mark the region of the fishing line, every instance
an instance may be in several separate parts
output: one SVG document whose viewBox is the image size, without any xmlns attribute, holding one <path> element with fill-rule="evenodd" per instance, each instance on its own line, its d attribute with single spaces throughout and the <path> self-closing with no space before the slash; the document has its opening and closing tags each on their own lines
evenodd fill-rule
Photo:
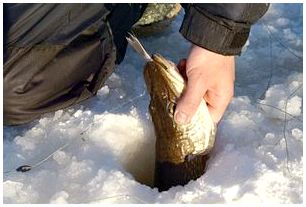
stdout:
<svg viewBox="0 0 306 207">
<path fill-rule="evenodd" d="M 15 169 L 4 172 L 5 173 L 9 173 L 13 171 L 21 172 L 25 172 L 30 171 L 30 170 L 39 166 L 49 159 L 52 156 L 57 152 L 65 148 L 70 145 L 72 141 L 69 144 L 69 142 L 60 147 L 53 152 L 45 158 L 38 162 L 33 165 L 22 165 Z"/>
<path fill-rule="evenodd" d="M 118 106 L 116 107 L 114 107 L 108 112 L 113 113 L 127 105 L 131 103 L 133 103 L 138 99 L 142 98 L 146 93 L 146 90 L 145 90 L 139 95 L 129 99 L 128 101 L 124 102 Z M 80 133 L 80 135 L 84 135 L 89 129 L 95 125 L 94 121 L 93 123 L 89 124 L 89 126 L 84 130 Z"/>
<path fill-rule="evenodd" d="M 283 138 L 285 140 L 286 162 L 286 167 L 288 172 L 290 173 L 289 164 L 289 154 L 287 138 L 286 134 L 287 122 L 287 117 L 288 115 L 294 118 L 302 123 L 302 120 L 301 120 L 297 117 L 287 112 L 287 107 L 289 99 L 300 89 L 302 88 L 303 84 L 299 85 L 294 91 L 287 96 L 285 104 L 285 109 L 283 110 L 274 106 L 268 104 L 264 104 L 259 102 L 256 103 L 259 104 L 271 107 L 276 109 L 284 113 L 284 123 L 282 131 L 284 136 L 279 139 L 273 144 L 274 146 L 280 143 L 280 142 Z"/>
<path fill-rule="evenodd" d="M 282 132 L 283 132 L 283 137 L 281 137 L 278 141 L 273 144 L 274 146 L 280 143 L 280 142 L 283 138 L 285 140 L 286 154 L 286 167 L 288 172 L 290 173 L 289 164 L 289 154 L 287 138 L 286 134 L 287 120 L 287 115 L 293 116 L 292 117 L 297 119 L 302 122 L 301 120 L 287 112 L 287 105 L 289 100 L 298 90 L 302 88 L 303 85 L 301 83 L 301 85 L 297 87 L 294 91 L 287 96 L 285 104 L 285 111 L 282 110 L 276 107 L 269 105 L 267 106 L 270 106 L 274 108 L 278 109 L 284 113 L 284 124 Z M 262 104 L 265 105 L 267 104 Z"/>
<path fill-rule="evenodd" d="M 295 119 L 300 122 L 303 123 L 303 120 L 302 120 L 298 117 L 289 113 L 289 112 L 283 110 L 275 106 L 264 103 L 263 103 L 256 101 L 255 103 L 259 105 L 267 106 L 275 109 L 283 113 L 285 113 L 292 118 Z"/>
<path fill-rule="evenodd" d="M 263 99 L 266 93 L 270 86 L 273 75 L 274 65 L 272 59 L 273 54 L 272 51 L 273 51 L 272 48 L 273 47 L 272 44 L 272 37 L 273 36 L 269 35 L 269 39 L 270 39 L 269 43 L 270 43 L 269 45 L 270 49 L 269 47 L 270 51 L 270 72 L 268 82 L 266 88 L 259 98 L 259 99 Z"/>
<path fill-rule="evenodd" d="M 267 104 L 261 103 L 258 101 L 256 101 L 256 104 L 259 104 L 271 107 L 280 111 L 284 113 L 284 120 L 283 133 L 283 137 L 278 140 L 274 145 L 278 144 L 283 138 L 285 140 L 286 154 L 286 164 L 287 170 L 290 174 L 289 163 L 289 155 L 288 144 L 286 135 L 287 119 L 287 115 L 301 122 L 302 122 L 302 120 L 295 116 L 287 112 L 287 107 L 289 99 L 290 98 L 303 86 L 301 85 L 295 89 L 287 98 L 285 104 L 285 109 L 283 110 L 277 107 Z M 265 21 L 263 21 L 263 25 L 266 29 L 268 32 L 270 40 L 270 69 L 271 67 L 268 83 L 266 89 L 261 95 L 259 99 L 263 99 L 263 97 L 265 94 L 271 83 L 272 78 L 273 74 L 274 65 L 272 62 L 272 39 L 276 40 L 279 44 L 283 47 L 294 56 L 300 60 L 302 60 L 301 56 L 297 54 L 281 41 L 280 38 L 273 34 L 268 25 Z"/>
<path fill-rule="evenodd" d="M 5 171 L 2 173 L 6 174 L 17 171 L 17 172 L 21 172 L 23 173 L 31 170 L 39 166 L 45 162 L 49 159 L 56 153 L 59 151 L 64 149 L 71 145 L 77 139 L 73 139 L 73 140 L 61 146 L 54 151 L 50 154 L 40 161 L 31 165 L 27 165 L 29 164 L 22 165 L 16 168 L 11 170 Z M 138 99 L 142 98 L 146 93 L 146 90 L 144 90 L 141 94 L 132 98 L 116 107 L 111 109 L 110 112 L 112 113 L 127 105 L 131 103 L 133 103 Z M 82 136 L 86 134 L 90 128 L 92 128 L 95 124 L 93 121 L 88 127 L 79 134 L 82 141 L 86 141 L 87 140 L 83 137 Z"/>
<path fill-rule="evenodd" d="M 288 146 L 286 134 L 287 117 L 287 116 L 286 112 L 285 115 L 285 120 L 283 130 L 284 137 L 286 149 L 286 153 L 287 169 L 290 174 L 289 165 L 289 155 Z M 287 98 L 285 106 L 285 111 L 287 110 L 287 106 L 289 98 L 291 98 L 291 96 L 292 96 L 303 86 L 301 85 L 295 89 Z"/>
<path fill-rule="evenodd" d="M 302 57 L 294 52 L 295 51 L 290 50 L 292 49 L 290 48 L 281 41 L 280 38 L 273 34 L 272 33 L 267 24 L 263 22 L 263 24 L 266 28 L 270 36 L 274 39 L 283 47 L 288 51 L 294 56 L 300 60 L 301 62 L 303 59 L 303 57 Z"/>
</svg>

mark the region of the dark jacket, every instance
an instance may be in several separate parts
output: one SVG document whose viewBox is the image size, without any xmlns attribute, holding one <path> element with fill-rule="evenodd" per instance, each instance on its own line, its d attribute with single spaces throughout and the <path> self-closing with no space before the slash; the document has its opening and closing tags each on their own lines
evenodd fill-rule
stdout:
<svg viewBox="0 0 306 207">
<path fill-rule="evenodd" d="M 44 113 L 68 107 L 95 95 L 112 72 L 115 65 L 120 63 L 123 59 L 127 45 L 125 37 L 128 32 L 141 16 L 147 4 L 4 4 L 4 101 L 4 125 L 15 125 L 29 122 Z M 186 14 L 180 31 L 186 39 L 200 46 L 225 55 L 235 55 L 239 54 L 248 37 L 251 25 L 266 12 L 268 5 L 264 4 L 183 4 Z"/>
<path fill-rule="evenodd" d="M 246 42 L 248 38 L 251 26 L 253 24 L 261 17 L 265 14 L 270 4 L 254 4 L 248 3 L 250 4 L 183 4 L 185 11 L 185 16 L 180 31 L 185 38 L 197 45 L 217 53 L 225 55 L 239 55 L 243 46 Z"/>
</svg>

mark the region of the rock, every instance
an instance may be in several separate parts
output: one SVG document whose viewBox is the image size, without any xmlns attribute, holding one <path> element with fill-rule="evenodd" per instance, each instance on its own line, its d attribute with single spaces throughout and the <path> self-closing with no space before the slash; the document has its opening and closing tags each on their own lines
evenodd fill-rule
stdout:
<svg viewBox="0 0 306 207">
<path fill-rule="evenodd" d="M 133 32 L 139 37 L 149 36 L 158 33 L 162 31 L 166 28 L 168 27 L 178 14 L 180 12 L 181 8 L 180 4 L 176 3 L 177 4 L 155 3 L 149 3 L 144 13 L 141 18 L 133 27 Z"/>
</svg>

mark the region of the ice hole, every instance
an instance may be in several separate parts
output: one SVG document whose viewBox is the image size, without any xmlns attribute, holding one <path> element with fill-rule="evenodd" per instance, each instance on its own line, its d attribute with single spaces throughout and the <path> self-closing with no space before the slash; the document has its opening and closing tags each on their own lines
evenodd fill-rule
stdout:
<svg viewBox="0 0 306 207">
<path fill-rule="evenodd" d="M 155 151 L 154 147 L 150 146 L 150 148 L 146 150 L 145 148 L 140 149 L 134 152 L 135 153 L 128 158 L 123 164 L 124 169 L 133 176 L 136 181 L 140 183 L 148 186 L 153 188 L 155 164 Z"/>
</svg>

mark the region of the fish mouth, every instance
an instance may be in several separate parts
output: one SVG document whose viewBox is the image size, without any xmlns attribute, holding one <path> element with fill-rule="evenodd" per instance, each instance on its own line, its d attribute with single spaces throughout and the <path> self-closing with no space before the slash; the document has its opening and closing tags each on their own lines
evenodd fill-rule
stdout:
<svg viewBox="0 0 306 207">
<path fill-rule="evenodd" d="M 165 83 L 167 84 L 168 88 L 172 90 L 176 97 L 177 99 L 180 96 L 185 86 L 185 81 L 174 63 L 166 59 L 162 56 L 158 54 L 153 54 L 152 57 L 154 63 L 158 65 L 159 70 L 155 72 L 159 72 L 163 78 Z"/>
<path fill-rule="evenodd" d="M 153 61 L 154 61 L 162 66 L 162 69 L 163 67 L 166 71 L 167 70 L 173 67 L 174 64 L 167 60 L 162 56 L 159 54 L 153 54 L 152 57 Z"/>
</svg>

